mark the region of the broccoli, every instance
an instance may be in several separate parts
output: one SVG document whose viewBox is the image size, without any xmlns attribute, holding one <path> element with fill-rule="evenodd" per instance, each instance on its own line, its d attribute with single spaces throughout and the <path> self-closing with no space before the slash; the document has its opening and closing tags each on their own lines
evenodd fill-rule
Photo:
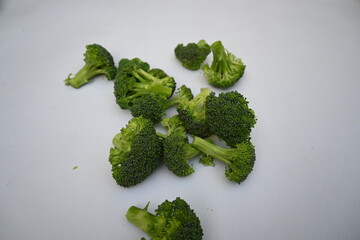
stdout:
<svg viewBox="0 0 360 240">
<path fill-rule="evenodd" d="M 129 108 L 131 113 L 133 117 L 142 116 L 148 119 L 152 120 L 155 124 L 161 121 L 162 117 L 166 115 L 166 110 L 171 107 L 176 105 L 185 100 L 192 100 L 193 96 L 190 88 L 183 85 L 179 88 L 178 87 L 176 94 L 170 99 L 168 99 L 162 95 L 146 94 L 140 97 L 135 99 L 132 104 Z"/>
<path fill-rule="evenodd" d="M 188 139 L 185 129 L 181 121 L 177 115 L 169 117 L 162 120 L 161 124 L 169 131 L 164 135 L 158 132 L 158 135 L 164 138 L 163 143 L 164 148 L 163 157 L 165 165 L 168 169 L 178 176 L 187 176 L 193 173 L 194 169 L 188 164 L 189 160 L 196 156 L 201 154 L 201 151 L 191 146 Z"/>
<path fill-rule="evenodd" d="M 185 200 L 178 197 L 175 200 L 171 201 L 166 200 L 156 208 L 155 214 L 148 212 L 149 203 L 142 209 L 135 206 L 131 206 L 126 213 L 126 217 L 128 221 L 140 229 L 145 233 L 153 240 L 201 240 L 203 236 L 203 231 L 200 220 L 194 211 Z"/>
<path fill-rule="evenodd" d="M 210 55 L 211 50 L 210 46 L 207 44 L 205 40 L 201 40 L 197 43 L 190 43 L 185 46 L 182 44 L 178 44 L 174 51 L 175 53 L 176 58 L 182 63 L 183 67 L 184 67 L 190 70 L 196 70 L 200 69 L 201 65 L 205 60 L 208 55 L 209 53 Z"/>
<path fill-rule="evenodd" d="M 163 96 L 167 99 L 171 97 L 176 87 L 176 83 L 173 77 L 168 76 L 163 70 L 156 68 L 151 70 L 148 63 L 144 62 L 140 58 L 135 58 L 130 60 L 125 58 L 120 60 L 115 78 L 114 89 L 114 95 L 115 95 L 117 104 L 123 109 L 129 109 L 135 99 L 140 97 L 146 94 L 151 94 Z"/>
<path fill-rule="evenodd" d="M 205 104 L 206 117 L 207 125 L 211 132 L 216 135 L 220 139 L 226 142 L 227 146 L 234 147 L 239 143 L 249 140 L 251 131 L 257 121 L 253 110 L 248 107 L 248 102 L 245 97 L 236 91 L 231 91 L 229 92 L 222 92 L 217 97 L 213 91 L 206 99 Z"/>
<path fill-rule="evenodd" d="M 255 160 L 255 150 L 253 145 L 250 141 L 244 142 L 238 144 L 233 148 L 226 148 L 218 146 L 203 139 L 196 136 L 194 136 L 193 142 L 190 144 L 194 147 L 198 149 L 204 153 L 227 164 L 228 166 L 225 171 L 225 175 L 228 180 L 235 182 L 239 184 L 244 181 L 253 169 L 254 164 Z"/>
<path fill-rule="evenodd" d="M 187 132 L 193 135 L 199 136 L 205 138 L 211 135 L 211 133 L 208 128 L 205 117 L 205 109 L 204 104 L 207 97 L 212 91 L 208 88 L 202 88 L 199 94 L 195 96 L 192 100 L 186 101 L 182 101 L 177 107 L 178 116 L 183 123 Z"/>
<path fill-rule="evenodd" d="M 231 53 L 226 50 L 220 41 L 212 43 L 211 48 L 213 55 L 213 60 L 211 66 L 207 64 L 203 65 L 202 68 L 204 74 L 207 79 L 209 84 L 216 87 L 221 88 L 228 88 L 234 85 L 243 75 L 245 70 L 245 66 L 241 60 Z"/>
<path fill-rule="evenodd" d="M 116 67 L 115 67 L 113 58 L 109 52 L 103 47 L 97 44 L 86 45 L 86 51 L 84 55 L 84 60 L 85 64 L 73 77 L 73 74 L 69 74 L 68 77 L 65 81 L 65 85 L 70 85 L 75 88 L 79 88 L 84 85 L 90 82 L 92 78 L 99 75 L 104 74 L 108 80 L 113 80 L 115 76 L 116 72 Z"/>
<path fill-rule="evenodd" d="M 140 116 L 141 117 L 132 118 L 128 123 L 113 139 L 113 143 L 114 147 L 110 149 L 109 161 L 112 166 L 112 173 L 113 177 L 120 186 L 129 187 L 136 185 L 144 180 L 159 166 L 162 160 L 163 149 L 162 140 L 157 136 L 155 128 L 151 121 Z"/>
</svg>

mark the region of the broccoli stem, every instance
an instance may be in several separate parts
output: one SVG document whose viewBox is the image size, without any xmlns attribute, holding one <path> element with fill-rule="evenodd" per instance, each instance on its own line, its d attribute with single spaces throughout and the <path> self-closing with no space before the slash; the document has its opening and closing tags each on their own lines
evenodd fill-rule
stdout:
<svg viewBox="0 0 360 240">
<path fill-rule="evenodd" d="M 200 108 L 204 103 L 207 97 L 212 91 L 208 88 L 202 88 L 199 94 L 194 97 L 191 101 L 197 108 Z"/>
<path fill-rule="evenodd" d="M 133 91 L 134 91 L 138 93 L 142 93 L 147 94 L 152 93 L 158 95 L 166 96 L 167 98 L 171 96 L 172 94 L 172 88 L 160 85 L 149 83 L 143 82 L 139 82 L 141 83 L 134 83 L 134 87 Z"/>
<path fill-rule="evenodd" d="M 152 214 L 147 211 L 147 210 L 149 203 L 148 203 L 144 209 L 143 209 L 133 206 L 130 207 L 127 212 L 126 215 L 127 220 L 136 226 L 144 232 L 151 237 L 152 237 L 148 227 L 150 223 L 155 221 L 156 216 Z"/>
<path fill-rule="evenodd" d="M 213 60 L 211 68 L 216 69 L 216 72 L 221 72 L 221 73 L 229 71 L 229 68 L 227 58 L 228 57 L 225 49 L 221 41 L 214 42 L 211 46 L 213 54 Z"/>
<path fill-rule="evenodd" d="M 232 151 L 232 149 L 223 148 L 201 138 L 196 136 L 194 136 L 193 141 L 191 144 L 193 146 L 198 149 L 202 152 L 212 157 L 220 160 L 230 165 L 231 163 L 229 156 Z"/>
<path fill-rule="evenodd" d="M 68 85 L 70 85 L 75 88 L 79 88 L 87 83 L 94 77 L 100 74 L 102 74 L 105 72 L 101 69 L 97 69 L 96 66 L 91 65 L 89 64 L 85 64 L 75 75 L 73 78 L 71 78 L 72 74 L 69 74 L 68 78 L 65 80 L 65 84 Z"/>
</svg>

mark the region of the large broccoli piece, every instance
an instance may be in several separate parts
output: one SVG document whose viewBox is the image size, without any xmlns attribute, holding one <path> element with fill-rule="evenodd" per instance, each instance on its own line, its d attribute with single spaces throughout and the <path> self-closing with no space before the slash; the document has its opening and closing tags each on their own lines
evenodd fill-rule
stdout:
<svg viewBox="0 0 360 240">
<path fill-rule="evenodd" d="M 86 51 L 84 55 L 84 59 L 85 65 L 74 75 L 70 73 L 68 77 L 65 81 L 65 85 L 70 85 L 75 88 L 79 88 L 87 83 L 89 83 L 92 78 L 99 75 L 105 75 L 108 80 L 113 80 L 115 76 L 116 72 L 116 68 L 114 64 L 113 58 L 109 52 L 103 47 L 97 44 L 86 45 Z"/>
<path fill-rule="evenodd" d="M 208 55 L 211 51 L 211 47 L 207 44 L 205 40 L 201 40 L 197 43 L 189 43 L 185 46 L 182 44 L 178 44 L 174 51 L 175 53 L 176 58 L 181 62 L 184 67 L 190 70 L 196 70 L 200 69 L 201 65 L 205 60 Z"/>
<path fill-rule="evenodd" d="M 163 147 L 161 138 L 157 136 L 153 123 L 149 120 L 142 117 L 137 117 L 131 119 L 128 123 L 113 139 L 113 143 L 114 147 L 110 149 L 110 153 L 109 160 L 112 166 L 112 171 L 113 177 L 120 186 L 126 187 L 130 187 L 143 181 L 158 167 L 162 160 Z"/>
<path fill-rule="evenodd" d="M 161 121 L 162 126 L 167 129 L 167 133 L 164 135 L 159 133 L 157 134 L 164 138 L 163 142 L 164 148 L 163 157 L 166 167 L 176 175 L 179 176 L 187 176 L 193 173 L 194 169 L 189 165 L 189 160 L 202 153 L 202 152 L 195 148 L 190 145 L 184 126 L 180 119 L 176 115 L 171 117 L 166 118 Z"/>
<path fill-rule="evenodd" d="M 166 110 L 171 107 L 177 105 L 183 101 L 192 100 L 193 96 L 190 88 L 186 87 L 185 85 L 181 85 L 176 92 L 172 98 L 168 99 L 162 95 L 146 94 L 140 97 L 135 99 L 132 104 L 129 108 L 133 117 L 143 116 L 145 118 L 149 119 L 155 123 L 161 122 L 162 117 L 166 115 Z"/>
<path fill-rule="evenodd" d="M 248 102 L 244 96 L 236 91 L 232 91 L 228 92 L 222 92 L 217 97 L 213 91 L 206 99 L 205 104 L 207 125 L 211 132 L 216 135 L 222 140 L 225 141 L 228 146 L 234 147 L 239 143 L 249 140 L 251 131 L 257 121 L 253 110 L 248 107 Z"/>
<path fill-rule="evenodd" d="M 198 137 L 194 136 L 193 142 L 190 144 L 194 147 L 198 149 L 204 153 L 214 158 L 222 161 L 228 165 L 225 171 L 225 175 L 227 178 L 229 180 L 240 184 L 242 182 L 246 179 L 248 175 L 252 172 L 255 160 L 255 150 L 253 145 L 250 141 L 244 142 L 238 144 L 233 148 L 226 148 L 218 146 L 203 139 Z"/>
<path fill-rule="evenodd" d="M 217 41 L 212 44 L 211 48 L 213 55 L 213 60 L 211 66 L 207 64 L 203 65 L 202 68 L 205 76 L 210 84 L 216 87 L 221 88 L 228 88 L 234 85 L 243 75 L 245 70 L 245 66 L 240 58 L 238 58 L 233 54 L 227 51 L 224 47 L 221 41 Z"/>
<path fill-rule="evenodd" d="M 208 128 L 206 120 L 205 108 L 205 104 L 206 99 L 212 91 L 208 88 L 202 88 L 198 94 L 191 100 L 187 101 L 182 101 L 177 107 L 178 116 L 183 123 L 187 132 L 194 135 L 202 137 L 207 137 L 211 135 L 211 133 Z"/>
<path fill-rule="evenodd" d="M 171 97 L 176 87 L 176 83 L 173 77 L 168 76 L 163 70 L 156 68 L 151 70 L 148 63 L 144 62 L 140 58 L 129 59 L 125 59 L 125 58 L 120 60 L 116 75 L 115 77 L 114 92 L 116 99 L 117 104 L 123 109 L 128 109 L 132 105 L 134 100 L 147 94 L 152 94 L 156 95 L 163 96 L 167 99 Z"/>
<path fill-rule="evenodd" d="M 149 203 L 142 209 L 135 206 L 131 206 L 126 213 L 127 220 L 143 231 L 145 233 L 153 240 L 201 240 L 203 235 L 202 227 L 199 219 L 194 211 L 185 200 L 178 197 L 172 201 L 167 200 L 160 204 L 155 211 L 155 214 L 148 212 Z"/>
</svg>

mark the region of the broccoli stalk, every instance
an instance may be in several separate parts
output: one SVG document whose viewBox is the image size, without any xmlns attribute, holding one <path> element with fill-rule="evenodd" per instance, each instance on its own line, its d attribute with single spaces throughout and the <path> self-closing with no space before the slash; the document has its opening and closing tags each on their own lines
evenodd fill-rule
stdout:
<svg viewBox="0 0 360 240">
<path fill-rule="evenodd" d="M 85 65 L 74 75 L 70 73 L 65 81 L 65 85 L 70 85 L 75 88 L 79 88 L 84 85 L 90 82 L 90 80 L 96 76 L 104 74 L 108 80 L 114 79 L 116 72 L 116 68 L 114 64 L 113 58 L 107 50 L 98 44 L 86 45 L 86 51 L 84 55 L 84 59 Z"/>
<path fill-rule="evenodd" d="M 196 136 L 194 136 L 193 142 L 190 144 L 194 147 L 198 149 L 204 153 L 227 164 L 228 166 L 225 171 L 225 175 L 229 180 L 240 184 L 240 183 L 244 181 L 251 172 L 253 168 L 255 160 L 255 151 L 254 147 L 251 142 L 248 141 L 237 144 L 234 148 L 223 148 Z"/>
<path fill-rule="evenodd" d="M 221 88 L 228 88 L 234 85 L 243 75 L 245 70 L 245 66 L 240 58 L 236 58 L 236 56 L 225 49 L 221 41 L 217 41 L 212 44 L 211 48 L 213 55 L 213 60 L 211 66 L 207 64 L 203 65 L 202 68 L 205 76 L 210 84 L 216 87 Z"/>
<path fill-rule="evenodd" d="M 142 209 L 135 206 L 131 206 L 126 213 L 126 219 L 140 229 L 152 239 L 187 240 L 202 240 L 203 232 L 200 221 L 193 210 L 186 201 L 178 197 L 173 201 L 165 201 L 155 210 L 156 214 L 148 212 L 149 203 Z"/>
<path fill-rule="evenodd" d="M 166 82 L 167 81 L 172 81 L 171 77 L 167 76 L 161 79 L 158 78 L 145 71 L 142 69 L 137 69 L 132 72 L 133 75 L 139 82 L 134 83 L 132 91 L 138 93 L 132 96 L 135 97 L 139 96 L 143 94 L 147 94 L 150 92 L 159 95 L 169 97 L 171 96 L 173 92 L 173 88 L 162 84 Z M 162 71 L 163 70 L 156 69 L 152 69 L 152 72 L 158 71 Z M 148 84 L 151 83 L 153 84 Z"/>
</svg>

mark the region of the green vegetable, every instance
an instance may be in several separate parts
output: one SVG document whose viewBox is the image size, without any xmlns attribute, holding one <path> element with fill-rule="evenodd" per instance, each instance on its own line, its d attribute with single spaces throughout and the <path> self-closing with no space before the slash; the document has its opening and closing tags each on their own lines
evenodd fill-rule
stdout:
<svg viewBox="0 0 360 240">
<path fill-rule="evenodd" d="M 257 121 L 253 110 L 248 107 L 248 102 L 244 96 L 236 91 L 231 91 L 229 92 L 223 92 L 216 96 L 214 92 L 210 93 L 205 102 L 206 116 L 207 125 L 211 132 L 217 136 L 222 140 L 225 141 L 228 146 L 234 147 L 239 143 L 249 140 L 251 131 Z"/>
<path fill-rule="evenodd" d="M 175 95 L 171 99 L 167 99 L 166 97 L 159 95 L 150 94 L 146 94 L 134 100 L 132 106 L 129 108 L 131 112 L 132 116 L 136 117 L 138 116 L 142 116 L 145 118 L 149 119 L 155 123 L 159 123 L 161 121 L 162 117 L 166 115 L 166 110 L 171 107 L 176 105 L 183 101 L 188 100 L 192 100 L 193 96 L 190 88 L 189 88 L 184 85 L 182 85 L 177 91 Z"/>
<path fill-rule="evenodd" d="M 157 136 L 155 128 L 151 121 L 142 117 L 137 117 L 131 119 L 128 123 L 113 139 L 113 143 L 114 147 L 110 149 L 110 153 L 109 160 L 112 166 L 112 173 L 113 177 L 120 186 L 129 187 L 136 185 L 146 179 L 161 163 L 163 150 L 162 140 Z"/>
<path fill-rule="evenodd" d="M 84 85 L 90 82 L 90 80 L 96 76 L 101 75 L 105 75 L 108 80 L 113 80 L 115 76 L 116 72 L 116 68 L 114 64 L 113 58 L 109 52 L 103 47 L 97 44 L 86 45 L 86 51 L 84 55 L 84 59 L 85 65 L 74 75 L 70 73 L 68 77 L 65 81 L 65 85 L 70 85 L 75 88 L 79 88 Z"/>
<path fill-rule="evenodd" d="M 243 142 L 238 144 L 233 148 L 225 148 L 218 146 L 203 139 L 198 137 L 194 136 L 193 142 L 190 144 L 194 147 L 198 149 L 204 153 L 227 164 L 228 166 L 225 171 L 225 175 L 227 178 L 229 180 L 240 184 L 242 182 L 246 179 L 248 175 L 252 172 L 255 160 L 255 148 L 251 142 Z"/>
<path fill-rule="evenodd" d="M 217 41 L 212 44 L 211 48 L 213 55 L 213 60 L 211 66 L 207 64 L 203 65 L 202 68 L 204 74 L 207 79 L 209 84 L 216 87 L 221 88 L 228 88 L 234 85 L 243 75 L 245 70 L 245 66 L 240 58 L 238 58 L 233 54 L 227 51 L 224 47 L 221 41 Z"/>
<path fill-rule="evenodd" d="M 205 117 L 205 109 L 204 105 L 205 101 L 208 96 L 212 91 L 208 88 L 202 88 L 199 94 L 195 96 L 192 100 L 182 101 L 177 107 L 178 116 L 183 123 L 185 128 L 188 133 L 205 138 L 211 135 L 211 132 L 209 131 Z"/>
<path fill-rule="evenodd" d="M 171 97 L 176 87 L 176 83 L 173 77 L 168 76 L 163 70 L 155 68 L 156 69 L 150 69 L 149 63 L 143 62 L 140 58 L 135 58 L 130 60 L 125 58 L 120 60 L 115 79 L 114 88 L 114 95 L 115 95 L 117 104 L 123 109 L 129 109 L 132 105 L 134 100 L 148 94 L 152 94 L 162 96 L 168 99 Z"/>
<path fill-rule="evenodd" d="M 160 204 L 155 211 L 155 214 L 148 212 L 149 203 L 142 209 L 135 206 L 131 206 L 126 213 L 127 220 L 143 231 L 145 233 L 153 240 L 201 240 L 203 236 L 203 230 L 199 219 L 194 211 L 185 200 L 178 197 L 172 201 L 167 200 Z"/>
<path fill-rule="evenodd" d="M 197 43 L 189 43 L 185 46 L 182 44 L 178 44 L 174 51 L 175 53 L 176 58 L 181 62 L 184 67 L 190 70 L 196 70 L 200 69 L 201 65 L 205 60 L 208 55 L 211 51 L 210 47 L 206 42 L 205 40 L 201 40 Z"/>
<path fill-rule="evenodd" d="M 185 129 L 181 121 L 177 115 L 163 119 L 161 123 L 167 130 L 167 134 L 163 135 L 163 134 L 158 133 L 158 135 L 164 138 L 163 143 L 164 147 L 164 151 L 163 156 L 166 167 L 176 175 L 179 176 L 187 176 L 193 173 L 194 169 L 189 165 L 188 161 L 196 156 L 201 154 L 201 151 L 191 146 L 188 139 Z"/>
</svg>

